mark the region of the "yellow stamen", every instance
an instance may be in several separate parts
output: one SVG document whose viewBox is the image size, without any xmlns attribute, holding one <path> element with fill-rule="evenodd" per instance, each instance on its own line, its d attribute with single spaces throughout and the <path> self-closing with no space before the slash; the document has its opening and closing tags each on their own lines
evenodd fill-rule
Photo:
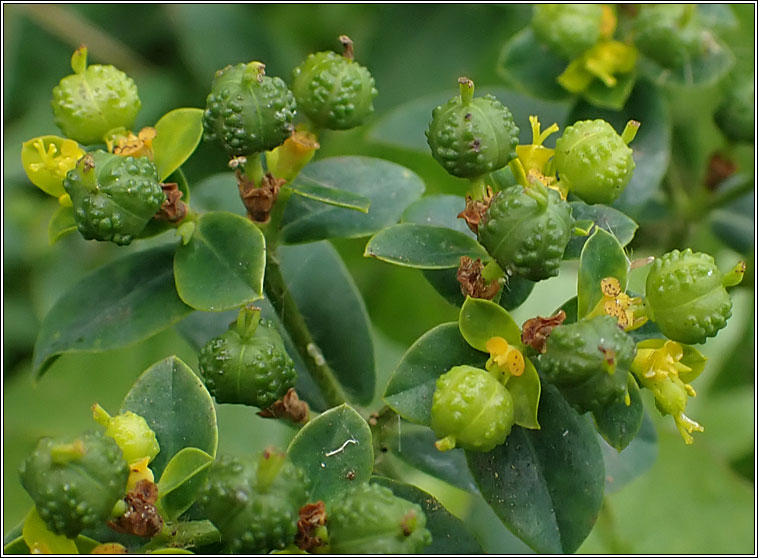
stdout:
<svg viewBox="0 0 758 558">
<path fill-rule="evenodd" d="M 501 370 L 506 371 L 513 376 L 519 376 L 523 374 L 525 367 L 525 363 L 523 355 L 517 348 L 510 346 L 504 338 L 500 337 L 492 337 L 486 343 L 486 350 L 491 354 L 490 362 L 496 364 Z"/>
</svg>

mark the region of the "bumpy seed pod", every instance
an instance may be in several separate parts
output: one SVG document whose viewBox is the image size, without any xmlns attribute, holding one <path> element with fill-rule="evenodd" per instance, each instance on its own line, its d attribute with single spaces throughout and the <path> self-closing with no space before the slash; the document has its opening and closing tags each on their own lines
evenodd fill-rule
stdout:
<svg viewBox="0 0 758 558">
<path fill-rule="evenodd" d="M 572 324 L 558 326 L 552 330 L 546 344 L 546 351 L 540 358 L 541 369 L 548 381 L 558 387 L 566 399 L 580 412 L 598 410 L 617 400 L 626 398 L 628 373 L 635 355 L 636 346 L 632 338 L 619 327 L 616 319 L 610 316 L 598 316 L 590 319 L 584 319 Z"/>
<path fill-rule="evenodd" d="M 240 312 L 237 321 L 222 335 L 209 341 L 201 350 L 199 356 L 200 369 L 208 389 L 218 403 L 234 403 L 256 406 L 262 409 L 267 408 L 280 398 L 294 385 L 297 375 L 293 362 L 286 352 L 282 338 L 271 322 L 260 319 L 260 309 L 245 306 Z"/>
<path fill-rule="evenodd" d="M 85 154 L 67 175 L 63 182 L 64 188 L 72 200 L 76 224 L 84 238 L 113 242 L 120 245 L 127 245 L 142 232 L 165 200 L 155 165 L 146 157 L 124 157 L 101 151 Z"/>
<path fill-rule="evenodd" d="M 431 535 L 425 527 L 427 519 L 420 506 L 394 495 L 390 489 L 377 485 L 363 484 L 349 488 L 340 498 L 335 500 L 328 510 L 327 525 L 331 554 L 393 554 L 398 555 L 419 554 L 425 546 L 431 544 Z"/>
<path fill-rule="evenodd" d="M 149 462 L 153 460 L 159 452 L 160 448 L 155 433 L 149 426 L 143 417 L 132 412 L 128 411 L 112 417 L 97 403 L 92 406 L 93 415 L 96 421 L 106 428 L 105 435 L 114 439 L 121 450 L 124 458 L 128 463 L 147 457 Z"/>
<path fill-rule="evenodd" d="M 538 281 L 557 275 L 562 257 L 571 236 L 572 218 L 570 205 L 562 199 L 557 191 L 535 185 L 527 189 L 518 185 L 496 193 L 478 228 L 478 239 L 502 269 L 509 273 L 534 281 Z"/>
<path fill-rule="evenodd" d="M 231 457 L 224 457 L 214 463 L 210 470 L 208 478 L 197 499 L 205 514 L 221 533 L 226 552 L 236 554 L 261 554 L 284 548 L 292 543 L 297 532 L 298 510 L 306 503 L 309 484 L 302 471 L 286 460 L 286 455 L 266 450 L 258 462 Z"/>
<path fill-rule="evenodd" d="M 335 130 L 345 130 L 359 126 L 374 112 L 373 101 L 378 92 L 375 86 L 375 80 L 367 69 L 353 60 L 352 41 L 345 34 L 339 38 L 346 50 L 342 56 L 332 52 L 321 52 L 312 54 L 299 66 L 294 69 L 294 79 L 292 89 L 299 109 L 318 127 Z"/>
<path fill-rule="evenodd" d="M 516 157 L 519 129 L 515 124 L 510 110 L 504 106 L 492 95 L 474 98 L 474 83 L 463 76 L 459 79 L 460 95 L 452 98 L 444 105 L 438 106 L 433 110 L 432 119 L 426 132 L 427 141 L 433 156 L 451 175 L 466 178 L 475 178 L 503 167 Z"/>
<path fill-rule="evenodd" d="M 76 438 L 42 439 L 32 453 L 23 463 L 20 470 L 21 483 L 30 495 L 40 516 L 51 531 L 73 539 L 84 530 L 98 526 L 109 518 L 115 504 L 124 496 L 129 472 L 128 465 L 115 441 L 99 432 L 88 432 Z"/>
<path fill-rule="evenodd" d="M 695 17 L 696 6 L 684 4 L 654 4 L 641 6 L 633 27 L 635 45 L 640 51 L 651 59 L 668 68 L 679 68 L 703 48 L 702 30 Z"/>
<path fill-rule="evenodd" d="M 470 450 L 487 452 L 505 441 L 514 423 L 514 403 L 510 392 L 487 371 L 467 365 L 461 365 L 452 368 L 437 379 L 431 411 L 431 428 L 439 439 L 436 446 L 442 451 L 458 447 Z"/>
<path fill-rule="evenodd" d="M 715 120 L 718 126 L 731 141 L 753 142 L 755 135 L 755 79 L 754 75 L 740 72 L 734 76 L 725 92 L 724 98 L 715 115 Z"/>
<path fill-rule="evenodd" d="M 630 180 L 635 166 L 632 149 L 627 146 L 636 133 L 639 123 L 630 121 L 622 136 L 618 134 L 608 122 L 599 119 L 580 121 L 566 128 L 562 136 L 556 142 L 554 161 L 560 182 L 584 201 L 590 204 L 601 203 L 608 204 L 614 201 L 622 192 Z"/>
<path fill-rule="evenodd" d="M 702 253 L 694 253 L 688 249 L 682 252 L 675 250 L 657 258 L 652 265 L 646 281 L 646 294 L 645 299 L 648 316 L 654 321 L 665 336 L 675 341 L 688 344 L 703 343 L 707 337 L 715 336 L 718 331 L 726 325 L 726 321 L 731 315 L 732 302 L 724 287 L 724 275 L 719 271 L 710 255 Z"/>
<path fill-rule="evenodd" d="M 603 10 L 601 5 L 595 4 L 539 4 L 534 7 L 534 13 L 532 23 L 532 29 L 537 39 L 561 57 L 571 60 L 577 57 L 597 43 L 601 36 L 601 31 L 603 20 Z"/>
<path fill-rule="evenodd" d="M 219 143 L 231 157 L 246 156 L 270 150 L 280 145 L 291 135 L 296 108 L 295 98 L 282 79 L 265 75 L 265 65 L 259 62 L 228 66 L 216 72 L 203 116 L 204 140 Z"/>
<path fill-rule="evenodd" d="M 53 90 L 51 105 L 56 126 L 68 137 L 86 145 L 102 143 L 107 132 L 115 128 L 131 128 L 140 109 L 141 104 L 135 82 L 123 72 L 111 65 L 86 65 L 87 49 L 83 47 L 76 51 L 72 57 L 72 68 L 75 73 L 63 78 Z"/>
</svg>

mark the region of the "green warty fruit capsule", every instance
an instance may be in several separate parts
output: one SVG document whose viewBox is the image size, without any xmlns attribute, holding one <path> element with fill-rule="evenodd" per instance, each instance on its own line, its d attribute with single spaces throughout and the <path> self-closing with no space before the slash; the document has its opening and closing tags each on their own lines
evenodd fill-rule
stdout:
<svg viewBox="0 0 758 558">
<path fill-rule="evenodd" d="M 150 462 L 154 459 L 160 450 L 155 432 L 150 428 L 145 419 L 141 416 L 129 411 L 111 417 L 98 403 L 92 407 L 94 417 L 97 422 L 106 428 L 105 435 L 114 439 L 122 451 L 124 459 L 130 464 L 146 456 Z"/>
<path fill-rule="evenodd" d="M 598 203 L 609 204 L 619 196 L 631 179 L 635 166 L 632 150 L 610 124 L 603 119 L 580 121 L 566 128 L 562 136 L 556 142 L 554 161 L 560 182 L 587 203 L 592 204 Z"/>
<path fill-rule="evenodd" d="M 240 312 L 238 319 L 224 334 L 209 341 L 201 350 L 199 356 L 199 366 L 207 388 L 218 403 L 232 403 L 250 405 L 265 409 L 283 396 L 295 383 L 297 375 L 293 361 L 286 352 L 283 341 L 273 324 L 260 318 L 260 310 L 255 308 L 243 308 Z"/>
<path fill-rule="evenodd" d="M 715 115 L 715 122 L 724 133 L 731 141 L 753 142 L 755 137 L 755 75 L 739 72 L 733 76 L 725 92 L 725 96 Z"/>
<path fill-rule="evenodd" d="M 109 518 L 115 504 L 124 496 L 129 472 L 128 465 L 115 441 L 99 432 L 88 432 L 76 438 L 43 438 L 22 465 L 20 471 L 21 483 L 32 498 L 40 516 L 51 531 L 73 539 L 84 530 L 100 526 Z"/>
<path fill-rule="evenodd" d="M 546 351 L 540 358 L 540 368 L 548 381 L 559 389 L 570 404 L 580 412 L 597 411 L 616 401 L 625 399 L 627 394 L 627 380 L 630 367 L 635 355 L 636 347 L 634 340 L 618 326 L 616 319 L 610 316 L 605 315 L 579 321 L 572 324 L 558 326 L 552 330 L 546 344 Z"/>
<path fill-rule="evenodd" d="M 373 100 L 378 93 L 375 87 L 375 80 L 367 69 L 352 59 L 352 43 L 349 42 L 345 55 L 339 55 L 333 52 L 321 52 L 309 55 L 307 59 L 294 70 L 294 78 L 292 89 L 299 109 L 318 127 L 335 130 L 344 130 L 360 126 L 373 112 Z"/>
<path fill-rule="evenodd" d="M 601 36 L 601 30 L 603 18 L 603 10 L 600 4 L 539 4 L 534 7 L 534 13 L 531 25 L 536 38 L 561 57 L 570 60 L 576 58 L 597 43 Z"/>
<path fill-rule="evenodd" d="M 504 106 L 492 95 L 473 98 L 474 86 L 472 81 L 465 78 L 459 78 L 461 95 L 452 98 L 444 105 L 438 106 L 433 110 L 432 119 L 426 132 L 427 141 L 433 156 L 451 175 L 466 178 L 475 178 L 503 167 L 516 157 L 519 129 L 515 124 L 510 110 Z"/>
<path fill-rule="evenodd" d="M 461 365 L 452 368 L 437 379 L 431 410 L 431 428 L 439 439 L 436 446 L 442 450 L 458 447 L 469 450 L 487 452 L 505 441 L 514 423 L 514 403 L 510 392 L 487 371 L 467 365 Z"/>
<path fill-rule="evenodd" d="M 694 253 L 689 249 L 682 252 L 675 250 L 657 258 L 652 265 L 646 281 L 645 303 L 649 318 L 654 321 L 663 334 L 672 340 L 687 344 L 703 343 L 707 337 L 715 336 L 718 331 L 726 325 L 726 321 L 731 315 L 732 302 L 723 284 L 724 278 L 711 256 L 703 253 Z"/>
<path fill-rule="evenodd" d="M 246 64 L 230 65 L 216 72 L 203 116 L 204 140 L 219 143 L 231 157 L 246 156 L 271 150 L 280 145 L 291 135 L 296 108 L 295 98 L 281 78 L 266 76 L 264 70 L 265 66 L 259 62 L 253 62 Z"/>
<path fill-rule="evenodd" d="M 86 65 L 87 49 L 83 48 L 76 51 L 72 59 L 72 67 L 75 73 L 63 78 L 53 90 L 51 104 L 55 125 L 68 137 L 86 145 L 103 143 L 105 134 L 116 127 L 131 128 L 141 107 L 135 82 L 123 72 L 111 65 Z"/>
<path fill-rule="evenodd" d="M 418 554 L 431 543 L 431 534 L 426 528 L 426 518 L 420 506 L 394 495 L 390 489 L 378 485 L 362 484 L 350 488 L 332 503 L 328 510 L 327 525 L 331 554 L 392 554 L 399 555 Z"/>
<path fill-rule="evenodd" d="M 156 167 L 148 157 L 124 157 L 101 151 L 96 151 L 81 158 L 63 181 L 64 188 L 72 200 L 76 224 L 84 238 L 113 242 L 120 245 L 127 245 L 142 232 L 166 199 L 160 184 Z"/>
<path fill-rule="evenodd" d="M 539 188 L 534 196 L 528 194 L 524 187 L 517 185 L 498 192 L 492 200 L 478 229 L 478 239 L 502 269 L 510 275 L 516 275 L 535 282 L 558 275 L 560 263 L 569 240 L 573 223 L 570 205 L 553 189 Z"/>
<path fill-rule="evenodd" d="M 221 533 L 225 551 L 234 554 L 261 554 L 284 548 L 292 543 L 297 530 L 298 511 L 307 501 L 308 481 L 301 470 L 285 459 L 285 455 L 266 450 L 257 463 L 252 460 L 245 460 L 235 457 L 223 457 L 214 463 L 197 500 L 206 516 Z"/>
<path fill-rule="evenodd" d="M 640 6 L 638 15 L 635 19 L 633 28 L 635 45 L 640 51 L 651 59 L 668 68 L 678 68 L 682 66 L 704 48 L 704 44 L 701 27 L 696 18 L 696 6 L 691 4 L 656 4 Z"/>
</svg>

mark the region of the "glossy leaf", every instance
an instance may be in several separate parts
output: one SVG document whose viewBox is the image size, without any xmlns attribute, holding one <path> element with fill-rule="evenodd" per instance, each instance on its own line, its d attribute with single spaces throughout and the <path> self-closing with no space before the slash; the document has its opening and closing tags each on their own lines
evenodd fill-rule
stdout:
<svg viewBox="0 0 758 558">
<path fill-rule="evenodd" d="M 489 257 L 484 249 L 476 240 L 463 233 L 443 227 L 403 223 L 382 230 L 371 238 L 365 248 L 364 256 L 371 257 L 393 264 L 421 269 L 441 269 L 458 268 L 462 256 L 485 259 Z"/>
<path fill-rule="evenodd" d="M 680 67 L 676 68 L 665 68 L 649 58 L 641 57 L 638 62 L 641 73 L 657 84 L 671 84 L 690 87 L 703 87 L 715 84 L 728 74 L 735 62 L 735 58 L 730 48 L 717 37 L 709 32 L 707 39 L 702 41 L 702 48 Z"/>
<path fill-rule="evenodd" d="M 406 206 L 421 196 L 424 190 L 424 184 L 418 176 L 408 169 L 394 163 L 374 158 L 358 156 L 347 156 L 324 159 L 308 165 L 300 172 L 301 180 L 315 181 L 323 185 L 354 193 L 370 200 L 370 207 L 366 214 L 344 208 L 330 206 L 298 197 L 290 199 L 285 211 L 281 233 L 283 241 L 291 244 L 310 242 L 332 238 L 351 238 L 369 235 L 397 222 Z"/>
<path fill-rule="evenodd" d="M 150 465 L 156 477 L 160 478 L 171 459 L 181 450 L 188 447 L 200 449 L 215 458 L 218 442 L 218 435 L 215 408 L 210 395 L 197 375 L 179 358 L 171 356 L 149 367 L 136 381 L 126 396 L 119 412 L 131 411 L 143 417 L 156 435 L 161 450 Z"/>
<path fill-rule="evenodd" d="M 599 79 L 594 79 L 586 90 L 581 93 L 582 97 L 591 104 L 600 108 L 615 110 L 622 110 L 632 91 L 637 78 L 636 71 L 624 74 L 620 74 L 616 76 L 618 82 L 612 87 L 608 87 Z"/>
<path fill-rule="evenodd" d="M 579 319 L 587 315 L 602 298 L 601 283 L 602 279 L 609 277 L 615 277 L 624 289 L 626 285 L 629 263 L 622 247 L 614 236 L 602 229 L 597 229 L 586 242 L 581 253 L 579 267 L 577 291 L 577 314 Z"/>
<path fill-rule="evenodd" d="M 473 349 L 460 334 L 457 323 L 453 322 L 439 325 L 427 332 L 406 351 L 391 377 L 384 394 L 384 402 L 402 417 L 411 422 L 430 426 L 432 399 L 438 377 L 447 372 L 454 366 L 464 364 L 484 368 L 488 356 Z"/>
<path fill-rule="evenodd" d="M 278 251 L 282 272 L 289 291 L 293 297 L 326 361 L 334 371 L 340 383 L 352 399 L 361 404 L 368 404 L 374 396 L 376 378 L 373 342 L 370 321 L 363 299 L 348 270 L 335 249 L 328 241 L 304 245 L 280 247 Z"/>
<path fill-rule="evenodd" d="M 620 452 L 637 436 L 643 419 L 644 409 L 638 385 L 632 374 L 628 373 L 627 384 L 631 403 L 628 407 L 623 400 L 616 400 L 599 411 L 593 411 L 594 420 L 598 431 L 608 444 Z"/>
<path fill-rule="evenodd" d="M 233 173 L 228 171 L 210 175 L 198 182 L 193 184 L 192 196 L 194 209 L 204 211 L 224 211 L 246 217 L 246 210 L 239 196 L 237 182 Z"/>
<path fill-rule="evenodd" d="M 589 205 L 581 201 L 571 201 L 572 215 L 575 220 L 581 220 L 588 219 L 594 222 L 596 226 L 605 230 L 614 235 L 622 247 L 627 245 L 633 238 L 638 226 L 636 222 L 620 211 L 614 208 L 600 204 Z M 589 236 L 575 236 L 570 239 L 563 257 L 566 260 L 579 258 L 581 251 Z"/>
<path fill-rule="evenodd" d="M 293 463 L 303 469 L 311 481 L 311 486 L 308 501 L 324 500 L 327 504 L 350 486 L 368 481 L 372 473 L 374 457 L 371 432 L 365 420 L 350 406 L 344 404 L 327 411 L 309 422 L 295 435 L 290 444 L 288 453 Z"/>
<path fill-rule="evenodd" d="M 32 554 L 29 548 L 26 544 L 22 536 L 19 536 L 5 543 L 3 547 L 3 553 L 7 555 L 19 555 Z"/>
<path fill-rule="evenodd" d="M 616 492 L 626 485 L 632 480 L 646 473 L 653 465 L 656 459 L 658 451 L 657 446 L 657 436 L 654 425 L 647 414 L 643 412 L 641 423 L 638 433 L 622 451 L 608 444 L 605 439 L 599 438 L 600 447 L 602 452 L 605 466 L 605 493 Z"/>
<path fill-rule="evenodd" d="M 167 464 L 158 483 L 159 504 L 161 509 L 161 514 L 164 520 L 172 521 L 176 519 L 194 503 L 196 496 L 202 485 L 206 476 L 205 472 L 214 460 L 213 456 L 200 449 L 192 447 L 186 447 L 174 455 Z"/>
<path fill-rule="evenodd" d="M 754 218 L 755 192 L 751 191 L 745 195 L 731 203 L 710 213 L 709 218 L 713 232 L 729 247 L 742 254 L 747 254 L 752 252 L 755 241 L 755 222 Z M 725 183 L 719 188 L 727 186 Z"/>
<path fill-rule="evenodd" d="M 77 230 L 74 214 L 73 207 L 60 205 L 52 217 L 48 224 L 48 235 L 50 244 L 54 244 L 64 236 Z"/>
<path fill-rule="evenodd" d="M 174 260 L 174 268 L 177 292 L 184 302 L 196 309 L 207 311 L 222 311 L 241 306 L 262 298 L 263 278 L 265 267 L 265 240 L 259 228 L 247 219 L 225 212 L 212 212 L 202 215 L 198 220 L 192 237 L 188 243 L 177 248 Z"/>
<path fill-rule="evenodd" d="M 35 554 L 77 554 L 78 552 L 76 545 L 73 540 L 63 535 L 56 534 L 49 530 L 44 522 L 39 515 L 35 507 L 33 507 L 28 514 L 23 526 L 23 540 L 27 547 Z"/>
<path fill-rule="evenodd" d="M 543 391 L 539 414 L 541 430 L 530 430 L 514 427 L 505 443 L 488 453 L 466 452 L 469 467 L 482 493 L 494 511 L 512 531 L 538 553 L 570 553 L 576 550 L 592 529 L 602 502 L 604 479 L 604 466 L 596 435 L 590 423 L 576 413 L 553 386 L 547 385 Z"/>
<path fill-rule="evenodd" d="M 284 186 L 294 193 L 305 198 L 333 206 L 356 210 L 363 213 L 367 213 L 371 204 L 371 200 L 364 196 L 323 184 L 315 180 L 302 175 L 299 175 L 293 182 Z"/>
<path fill-rule="evenodd" d="M 170 245 L 134 253 L 106 265 L 84 277 L 58 300 L 43 320 L 34 350 L 33 366 L 37 376 L 42 375 L 57 357 L 66 352 L 98 352 L 126 346 L 149 337 L 173 324 L 192 311 L 177 295 L 174 285 L 174 277 L 171 263 L 174 247 Z"/>
<path fill-rule="evenodd" d="M 178 108 L 167 113 L 155 124 L 156 136 L 152 143 L 155 164 L 161 181 L 163 181 L 181 166 L 195 150 L 201 140 L 203 131 L 202 122 L 203 110 L 198 108 Z"/>
<path fill-rule="evenodd" d="M 487 300 L 468 297 L 461 308 L 459 319 L 459 325 L 461 334 L 469 345 L 482 352 L 487 352 L 486 343 L 491 337 L 503 337 L 508 343 L 519 347 L 523 347 L 521 340 L 521 330 L 509 313 L 499 305 Z"/>
<path fill-rule="evenodd" d="M 426 527 L 432 535 L 432 543 L 423 549 L 423 554 L 447 555 L 460 554 L 483 554 L 482 548 L 461 520 L 457 518 L 447 511 L 441 503 L 430 494 L 414 486 L 381 476 L 373 476 L 370 484 L 376 484 L 391 489 L 395 496 L 417 504 L 420 506 L 426 518 Z"/>
<path fill-rule="evenodd" d="M 464 197 L 453 195 L 437 194 L 429 196 L 425 196 L 408 206 L 402 216 L 402 222 L 441 227 L 445 227 L 462 233 L 474 238 L 476 237 L 463 220 L 456 216 L 465 209 L 466 203 Z"/>
</svg>

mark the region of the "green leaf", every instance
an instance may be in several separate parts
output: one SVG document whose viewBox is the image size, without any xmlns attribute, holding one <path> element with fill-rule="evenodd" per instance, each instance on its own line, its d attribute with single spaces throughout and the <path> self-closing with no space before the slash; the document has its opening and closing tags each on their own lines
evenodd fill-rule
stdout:
<svg viewBox="0 0 758 558">
<path fill-rule="evenodd" d="M 633 238 L 638 227 L 637 223 L 619 210 L 601 204 L 589 205 L 581 201 L 571 201 L 570 205 L 572 209 L 572 215 L 575 220 L 589 219 L 598 227 L 607 231 L 614 235 L 622 247 L 627 245 Z M 589 237 L 583 236 L 576 236 L 571 238 L 564 253 L 563 258 L 567 260 L 579 258 L 582 248 Z"/>
<path fill-rule="evenodd" d="M 172 458 L 181 450 L 188 447 L 200 449 L 215 458 L 218 442 L 218 435 L 215 409 L 211 397 L 202 382 L 188 366 L 177 357 L 171 356 L 149 367 L 136 381 L 126 396 L 119 412 L 131 411 L 143 417 L 155 433 L 161 450 L 149 467 L 159 479 Z"/>
<path fill-rule="evenodd" d="M 24 537 L 20 536 L 8 542 L 4 545 L 3 549 L 3 553 L 7 555 L 15 555 L 32 554 L 29 548 L 24 541 Z"/>
<path fill-rule="evenodd" d="M 461 308 L 459 319 L 459 325 L 461 334 L 468 344 L 480 351 L 487 353 L 486 342 L 493 337 L 502 337 L 510 344 L 522 349 L 521 330 L 509 313 L 502 307 L 490 301 L 468 297 Z"/>
<path fill-rule="evenodd" d="M 237 182 L 233 173 L 227 171 L 213 174 L 194 184 L 192 192 L 193 198 L 193 209 L 203 211 L 224 211 L 246 217 L 246 210 L 239 197 Z"/>
<path fill-rule="evenodd" d="M 50 244 L 54 244 L 64 236 L 77 230 L 74 214 L 73 207 L 64 206 L 60 205 L 48 223 L 48 235 Z"/>
<path fill-rule="evenodd" d="M 754 190 L 749 192 L 725 206 L 710 212 L 709 218 L 712 230 L 727 246 L 742 254 L 752 253 L 755 239 L 755 222 L 753 209 L 755 204 L 754 179 L 742 175 L 734 176 L 719 185 L 719 192 L 727 192 L 744 181 L 750 181 Z"/>
<path fill-rule="evenodd" d="M 470 236 L 448 228 L 407 223 L 402 223 L 382 230 L 371 238 L 365 248 L 364 256 L 371 257 L 393 264 L 422 269 L 439 269 L 458 268 L 461 257 L 466 256 L 474 258 L 490 258 L 479 243 Z"/>
<path fill-rule="evenodd" d="M 628 407 L 623 400 L 616 400 L 599 411 L 592 411 L 595 422 L 598 431 L 608 444 L 620 452 L 637 436 L 643 419 L 644 410 L 638 385 L 632 374 L 628 372 L 627 385 L 631 403 Z"/>
<path fill-rule="evenodd" d="M 424 185 L 420 178 L 410 170 L 394 163 L 374 158 L 357 156 L 327 158 L 308 165 L 302 170 L 300 176 L 302 180 L 314 181 L 323 185 L 354 193 L 370 200 L 370 207 L 366 214 L 344 208 L 329 206 L 299 197 L 290 199 L 285 210 L 281 232 L 283 241 L 292 244 L 310 242 L 332 238 L 351 238 L 369 235 L 397 222 L 405 207 L 423 193 Z"/>
<path fill-rule="evenodd" d="M 259 228 L 245 218 L 225 212 L 211 212 L 200 216 L 190 241 L 176 250 L 174 265 L 177 292 L 184 302 L 196 309 L 207 311 L 221 311 L 241 306 L 262 298 L 263 280 L 265 268 L 265 240 Z"/>
<path fill-rule="evenodd" d="M 642 55 L 637 63 L 641 73 L 657 84 L 666 85 L 670 84 L 691 87 L 703 87 L 714 85 L 728 74 L 735 62 L 735 57 L 730 48 L 712 33 L 708 33 L 707 38 L 703 39 L 702 46 L 685 64 L 677 68 L 666 68 Z"/>
<path fill-rule="evenodd" d="M 362 296 L 340 256 L 329 242 L 324 241 L 305 245 L 280 247 L 278 251 L 282 273 L 288 288 L 325 359 L 350 397 L 360 404 L 368 404 L 374 396 L 376 378 L 374 352 L 370 321 Z"/>
<path fill-rule="evenodd" d="M 505 80 L 508 85 L 524 93 L 540 98 L 554 100 L 567 100 L 573 96 L 557 82 L 557 78 L 569 64 L 536 39 L 531 27 L 527 27 L 511 37 L 504 46 L 497 63 L 497 71 L 501 78 Z"/>
<path fill-rule="evenodd" d="M 643 411 L 641 424 L 638 433 L 623 450 L 613 447 L 604 439 L 600 437 L 600 445 L 605 466 L 605 490 L 606 494 L 618 491 L 632 480 L 642 475 L 652 467 L 657 457 L 657 435 L 651 419 Z"/>
<path fill-rule="evenodd" d="M 623 108 L 633 89 L 637 78 L 636 72 L 617 75 L 617 83 L 612 87 L 608 87 L 599 79 L 594 79 L 586 90 L 581 93 L 582 97 L 591 104 L 600 108 L 608 109 L 617 111 Z"/>
<path fill-rule="evenodd" d="M 167 464 L 158 483 L 159 504 L 161 508 L 161 515 L 165 520 L 172 521 L 176 519 L 192 505 L 206 477 L 205 472 L 214 460 L 213 456 L 200 449 L 192 447 L 186 447 L 174 455 Z"/>
<path fill-rule="evenodd" d="M 41 376 L 60 354 L 70 352 L 99 352 L 125 346 L 147 338 L 170 326 L 193 310 L 177 297 L 171 260 L 174 247 L 169 245 L 134 253 L 106 265 L 84 277 L 58 300 L 43 320 L 34 350 L 33 367 L 37 376 Z"/>
<path fill-rule="evenodd" d="M 483 554 L 482 548 L 460 519 L 454 516 L 443 507 L 441 503 L 428 493 L 414 486 L 381 476 L 373 476 L 370 484 L 376 484 L 390 489 L 396 496 L 417 504 L 420 506 L 426 517 L 426 527 L 432 535 L 432 543 L 423 549 L 423 554 L 447 555 L 454 554 Z"/>
<path fill-rule="evenodd" d="M 33 507 L 28 514 L 23 526 L 23 539 L 27 547 L 32 550 L 39 546 L 39 552 L 32 553 L 55 554 L 77 554 L 78 550 L 73 540 L 63 535 L 58 535 L 49 530 L 44 522 L 39 515 L 35 507 Z"/>
<path fill-rule="evenodd" d="M 577 317 L 581 318 L 588 314 L 602 298 L 601 283 L 602 279 L 609 277 L 616 277 L 624 290 L 626 286 L 629 263 L 622 247 L 613 235 L 602 229 L 597 229 L 587 241 L 582 250 L 580 258 L 577 289 Z"/>
<path fill-rule="evenodd" d="M 488 356 L 473 349 L 460 334 L 457 323 L 453 322 L 439 325 L 425 333 L 406 351 L 391 377 L 383 397 L 388 406 L 408 421 L 428 426 L 431 422 L 431 406 L 437 378 L 447 372 L 454 366 L 466 364 L 483 369 Z"/>
<path fill-rule="evenodd" d="M 437 194 L 429 196 L 425 196 L 408 206 L 403 213 L 401 222 L 440 227 L 445 227 L 462 233 L 474 238 L 476 237 L 463 220 L 456 216 L 465 209 L 466 203 L 464 197 L 453 195 Z"/>
<path fill-rule="evenodd" d="M 294 193 L 305 198 L 330 205 L 359 211 L 363 213 L 367 213 L 371 204 L 371 200 L 364 196 L 323 184 L 313 179 L 306 177 L 301 174 L 291 183 L 286 185 L 285 188 L 289 188 Z"/>
<path fill-rule="evenodd" d="M 198 108 L 178 108 L 167 113 L 155 124 L 156 136 L 152 143 L 155 164 L 161 183 L 182 165 L 193 153 L 201 140 L 203 132 L 202 121 L 203 110 Z"/>
<path fill-rule="evenodd" d="M 539 414 L 541 430 L 530 430 L 514 427 L 505 443 L 488 453 L 466 452 L 470 469 L 481 491 L 495 512 L 512 531 L 538 553 L 570 553 L 576 550 L 592 529 L 602 502 L 604 479 L 604 466 L 596 435 L 590 423 L 576 413 L 553 386 L 547 385 L 543 391 Z"/>
<path fill-rule="evenodd" d="M 323 500 L 328 503 L 350 486 L 368 481 L 372 473 L 374 457 L 371 432 L 365 420 L 350 406 L 344 404 L 327 411 L 309 422 L 295 435 L 290 444 L 288 453 L 293 463 L 303 469 L 311 481 L 311 487 L 308 501 Z"/>
</svg>

